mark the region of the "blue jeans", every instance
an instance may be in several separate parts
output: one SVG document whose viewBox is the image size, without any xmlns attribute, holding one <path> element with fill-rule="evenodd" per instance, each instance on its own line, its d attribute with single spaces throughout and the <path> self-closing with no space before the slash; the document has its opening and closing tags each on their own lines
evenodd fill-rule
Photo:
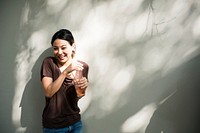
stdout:
<svg viewBox="0 0 200 133">
<path fill-rule="evenodd" d="M 75 123 L 74 124 L 67 127 L 61 128 L 43 128 L 43 133 L 82 133 L 82 127 L 83 129 L 82 123 L 83 122 L 79 121 Z"/>
</svg>

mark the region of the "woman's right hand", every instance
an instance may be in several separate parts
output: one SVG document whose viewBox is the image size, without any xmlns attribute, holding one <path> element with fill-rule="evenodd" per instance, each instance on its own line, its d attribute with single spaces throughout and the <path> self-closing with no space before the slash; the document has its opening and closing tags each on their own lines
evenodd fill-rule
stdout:
<svg viewBox="0 0 200 133">
<path fill-rule="evenodd" d="M 72 63 L 64 70 L 64 74 L 65 73 L 67 78 L 71 78 L 71 75 L 74 70 L 78 70 L 82 71 L 83 69 L 83 64 L 77 61 L 72 61 Z"/>
</svg>

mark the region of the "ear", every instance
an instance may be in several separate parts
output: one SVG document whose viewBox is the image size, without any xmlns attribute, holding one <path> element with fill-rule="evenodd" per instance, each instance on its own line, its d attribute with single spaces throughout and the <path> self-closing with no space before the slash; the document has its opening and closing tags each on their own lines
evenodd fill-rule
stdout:
<svg viewBox="0 0 200 133">
<path fill-rule="evenodd" d="M 75 52 L 76 52 L 76 44 L 74 42 L 72 45 L 72 51 Z"/>
</svg>

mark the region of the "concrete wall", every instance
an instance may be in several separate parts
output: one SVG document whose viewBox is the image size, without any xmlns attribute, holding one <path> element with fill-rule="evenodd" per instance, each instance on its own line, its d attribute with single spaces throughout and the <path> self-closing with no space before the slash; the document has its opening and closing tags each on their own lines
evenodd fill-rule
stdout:
<svg viewBox="0 0 200 133">
<path fill-rule="evenodd" d="M 200 18 L 199 14 L 200 10 L 200 2 L 196 0 L 139 0 L 131 1 L 111 0 L 107 1 L 99 0 L 76 0 L 72 1 L 68 0 L 23 0 L 17 1 L 5 0 L 0 2 L 0 38 L 1 42 L 0 49 L 0 80 L 0 128 L 2 133 L 42 133 L 41 116 L 44 105 L 44 94 L 41 86 L 39 73 L 42 60 L 47 56 L 52 54 L 50 42 L 51 36 L 58 30 L 62 28 L 70 29 L 73 33 L 77 44 L 77 58 L 86 61 L 90 67 L 89 75 L 90 85 L 87 91 L 87 95 L 81 99 L 79 104 L 81 109 L 82 118 L 84 125 L 84 133 L 198 133 L 199 114 L 200 62 L 200 38 Z"/>
</svg>

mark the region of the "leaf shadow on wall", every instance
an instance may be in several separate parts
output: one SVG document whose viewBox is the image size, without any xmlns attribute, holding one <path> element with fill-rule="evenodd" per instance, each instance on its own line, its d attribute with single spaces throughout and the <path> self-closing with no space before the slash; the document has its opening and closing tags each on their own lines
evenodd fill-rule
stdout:
<svg viewBox="0 0 200 133">
<path fill-rule="evenodd" d="M 94 133 L 92 132 L 100 133 L 104 132 L 105 133 L 152 133 L 199 133 L 199 127 L 200 119 L 199 115 L 200 99 L 199 94 L 200 90 L 200 54 L 194 58 L 178 67 L 165 75 L 167 76 L 161 77 L 160 71 L 157 75 L 152 75 L 152 81 L 145 85 L 145 87 L 140 89 L 140 83 L 137 84 L 137 81 L 133 82 L 130 86 L 128 91 L 120 96 L 120 100 L 126 97 L 130 97 L 125 105 L 118 109 L 113 109 L 112 113 L 109 114 L 105 117 L 100 118 L 92 117 L 84 117 L 85 114 L 83 114 L 85 133 Z M 137 118 L 139 119 L 129 124 L 135 128 L 131 131 L 122 131 L 121 128 L 123 123 L 129 118 L 136 115 L 144 106 L 151 104 L 152 103 L 156 103 L 157 109 L 151 118 L 150 122 L 147 127 L 145 132 L 142 126 L 139 130 L 139 128 L 136 126 L 140 124 L 140 118 L 143 120 L 142 116 Z M 95 100 L 91 103 L 96 105 L 94 106 L 100 106 Z M 132 86 L 136 87 L 136 90 L 134 87 L 134 90 Z M 139 122 L 139 124 L 135 123 L 134 122 Z M 167 97 L 168 99 L 164 101 Z M 89 108 L 87 112 L 89 112 Z"/>
<path fill-rule="evenodd" d="M 27 129 L 25 133 L 42 133 L 42 112 L 44 107 L 45 99 L 44 91 L 43 91 L 40 79 L 40 70 L 42 63 L 43 59 L 48 56 L 52 55 L 52 51 L 51 48 L 48 48 L 41 54 L 35 63 L 32 69 L 32 74 L 31 78 L 26 85 L 23 93 L 21 102 L 20 107 L 22 108 L 21 113 L 21 126 Z"/>
<path fill-rule="evenodd" d="M 190 61 L 179 67 L 179 70 L 175 70 L 181 75 L 176 87 L 177 87 L 177 91 L 173 94 L 165 101 L 159 105 L 157 109 L 154 113 L 151 119 L 149 124 L 146 129 L 145 133 L 162 133 L 160 132 L 167 133 L 199 133 L 200 131 L 199 125 L 200 121 L 200 117 L 199 113 L 200 103 L 199 104 L 200 98 L 200 68 L 200 55 Z M 173 76 L 177 76 L 175 75 L 173 74 Z"/>
</svg>

